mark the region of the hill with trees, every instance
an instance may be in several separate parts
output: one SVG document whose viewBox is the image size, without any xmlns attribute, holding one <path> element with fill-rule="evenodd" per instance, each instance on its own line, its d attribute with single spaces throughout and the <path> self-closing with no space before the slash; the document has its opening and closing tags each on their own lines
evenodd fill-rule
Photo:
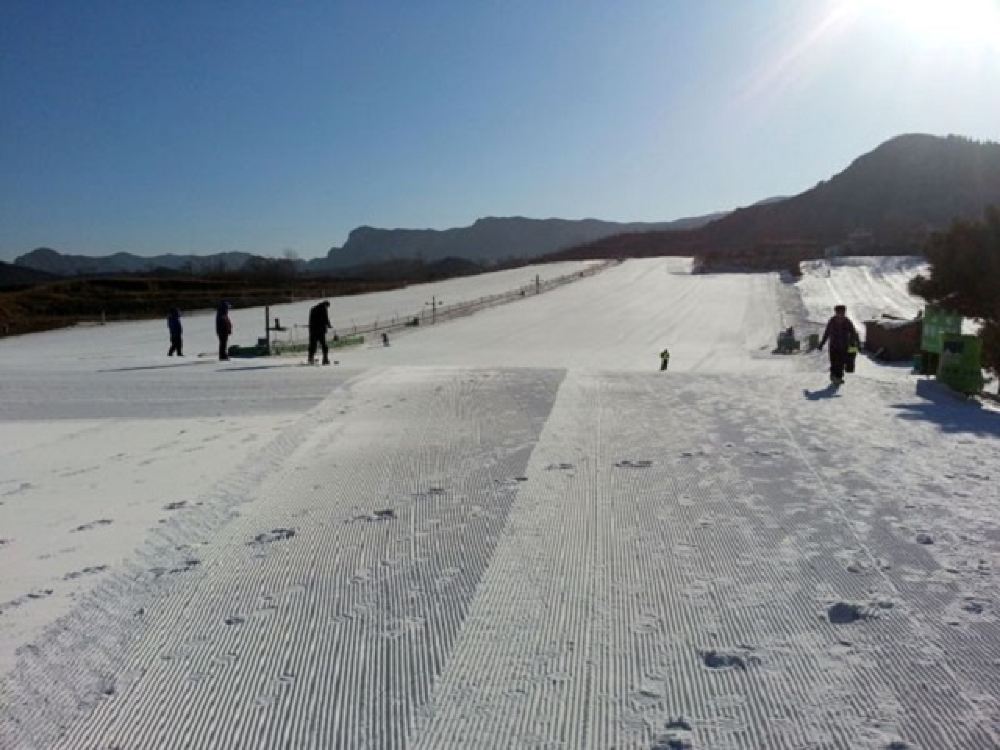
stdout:
<svg viewBox="0 0 1000 750">
<path fill-rule="evenodd" d="M 42 247 L 20 256 L 13 261 L 15 265 L 61 276 L 99 275 L 129 273 L 146 273 L 160 271 L 170 271 L 200 274 L 242 270 L 245 264 L 258 256 L 242 252 L 230 252 L 207 255 L 190 255 L 166 254 L 148 257 L 122 252 L 104 256 L 92 256 L 61 253 L 51 248 Z"/>
<path fill-rule="evenodd" d="M 844 171 L 796 196 L 737 210 L 694 230 L 620 234 L 551 255 L 556 259 L 693 255 L 701 257 L 706 268 L 733 266 L 767 267 L 778 261 L 779 267 L 795 258 L 816 257 L 834 245 L 850 253 L 916 253 L 932 232 L 946 227 L 953 219 L 979 217 L 987 205 L 1000 203 L 1000 143 L 980 142 L 956 136 L 939 137 L 919 134 L 898 136 L 855 160 Z"/>
<path fill-rule="evenodd" d="M 18 266 L 0 261 L 0 289 L 27 286 L 53 280 L 58 277 L 52 274 L 30 268 Z"/>
</svg>

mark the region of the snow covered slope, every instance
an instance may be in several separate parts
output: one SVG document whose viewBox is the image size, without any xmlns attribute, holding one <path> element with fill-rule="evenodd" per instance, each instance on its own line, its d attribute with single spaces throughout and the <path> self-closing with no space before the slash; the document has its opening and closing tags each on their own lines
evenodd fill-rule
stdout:
<svg viewBox="0 0 1000 750">
<path fill-rule="evenodd" d="M 781 321 L 778 297 L 780 283 L 776 274 L 692 276 L 688 259 L 660 258 L 631 261 L 551 292 L 426 331 L 417 336 L 397 337 L 388 351 L 379 347 L 356 354 L 346 353 L 341 360 L 351 365 L 421 364 L 478 367 L 562 367 L 647 371 L 659 369 L 659 353 L 666 347 L 671 353 L 671 371 L 718 371 L 771 370 L 777 365 L 773 359 L 755 356 L 763 350 L 769 352 Z"/>
<path fill-rule="evenodd" d="M 45 370 L 90 370 L 99 364 L 107 368 L 163 361 L 169 342 L 165 310 L 163 319 L 138 322 L 110 323 L 105 326 L 83 326 L 0 340 L 0 357 L 5 368 L 38 369 L 43 361 Z M 542 280 L 553 279 L 588 268 L 593 262 L 582 261 L 546 264 L 410 286 L 385 292 L 333 298 L 330 312 L 331 320 L 336 330 L 347 331 L 353 326 L 418 314 L 428 309 L 434 295 L 438 303 L 453 304 L 533 286 L 537 275 Z M 186 356 L 216 352 L 218 347 L 214 326 L 214 311 L 186 311 L 182 319 Z M 265 315 L 262 307 L 233 310 L 230 315 L 235 328 L 230 344 L 252 345 L 265 334 Z M 309 309 L 317 300 L 272 306 L 271 315 L 280 319 L 284 326 L 307 325 Z"/>
<path fill-rule="evenodd" d="M 849 316 L 858 323 L 880 317 L 883 313 L 902 318 L 913 318 L 926 303 L 908 292 L 907 285 L 914 276 L 927 271 L 927 264 L 922 258 L 909 256 L 867 257 L 847 257 L 801 263 L 803 275 L 797 284 L 810 321 L 823 324 L 832 314 L 832 306 L 839 303 L 847 306 Z"/>
<path fill-rule="evenodd" d="M 822 356 L 772 357 L 765 352 L 788 315 L 787 287 L 770 274 L 691 276 L 684 260 L 631 261 L 542 295 L 394 337 L 391 346 L 344 351 L 339 368 L 300 367 L 295 359 L 177 365 L 165 359 L 159 330 L 125 326 L 115 346 L 99 346 L 109 327 L 0 342 L 0 569 L 0 623 L 0 747 L 591 748 L 801 749 L 995 748 L 999 746 L 1000 550 L 1000 415 L 894 370 L 889 378 L 860 373 L 838 392 L 827 388 Z M 830 307 L 842 292 L 829 286 L 814 293 L 815 304 Z M 671 371 L 656 371 L 662 346 L 672 351 Z"/>
</svg>

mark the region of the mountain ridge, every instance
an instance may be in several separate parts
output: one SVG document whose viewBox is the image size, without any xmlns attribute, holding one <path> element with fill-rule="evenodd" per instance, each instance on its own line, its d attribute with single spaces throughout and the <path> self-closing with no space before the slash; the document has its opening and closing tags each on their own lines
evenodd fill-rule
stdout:
<svg viewBox="0 0 1000 750">
<path fill-rule="evenodd" d="M 795 245 L 819 248 L 841 245 L 911 252 L 919 250 L 929 233 L 942 230 L 957 218 L 979 219 L 987 205 L 1000 204 L 1000 143 L 976 141 L 955 135 L 943 137 L 924 134 L 907 134 L 895 137 L 853 160 L 845 169 L 796 196 L 737 209 L 701 227 L 683 231 L 616 235 L 553 254 L 548 259 L 643 256 L 666 254 L 704 254 L 749 253 L 763 248 Z"/>
<path fill-rule="evenodd" d="M 293 261 L 299 272 L 314 273 L 337 271 L 398 260 L 440 261 L 451 258 L 459 258 L 489 265 L 513 259 L 531 260 L 552 251 L 625 230 L 648 231 L 664 227 L 682 228 L 701 225 L 726 213 L 716 212 L 702 217 L 689 217 L 667 222 L 611 222 L 595 219 L 535 219 L 524 217 L 481 217 L 469 226 L 444 229 L 385 229 L 363 225 L 352 230 L 343 248 L 332 248 L 325 257 Z M 240 252 L 230 252 L 205 255 L 164 254 L 153 256 L 141 256 L 125 252 L 99 256 L 64 253 L 42 246 L 17 257 L 12 265 L 64 276 L 139 273 L 163 270 L 197 273 L 243 270 L 263 256 Z"/>
<path fill-rule="evenodd" d="M 667 229 L 682 229 L 701 225 L 721 216 L 726 212 L 716 212 L 705 216 L 689 217 L 667 222 L 611 222 L 592 218 L 576 219 L 547 218 L 539 219 L 518 216 L 504 217 L 488 216 L 479 218 L 470 225 L 439 230 L 431 229 L 385 229 L 363 226 L 352 230 L 343 246 L 331 248 L 325 260 L 311 261 L 309 265 L 337 268 L 396 259 L 411 259 L 438 260 L 448 257 L 460 257 L 483 263 L 493 263 L 513 258 L 532 259 L 560 249 L 625 231 L 638 233 Z"/>
<path fill-rule="evenodd" d="M 41 247 L 17 257 L 12 265 L 61 276 L 94 275 L 113 273 L 137 273 L 164 270 L 183 272 L 201 273 L 219 270 L 226 271 L 241 270 L 255 255 L 242 252 L 228 252 L 202 256 L 194 255 L 163 254 L 155 256 L 139 256 L 124 251 L 102 256 L 91 256 L 79 254 L 66 254 L 47 247 Z"/>
</svg>

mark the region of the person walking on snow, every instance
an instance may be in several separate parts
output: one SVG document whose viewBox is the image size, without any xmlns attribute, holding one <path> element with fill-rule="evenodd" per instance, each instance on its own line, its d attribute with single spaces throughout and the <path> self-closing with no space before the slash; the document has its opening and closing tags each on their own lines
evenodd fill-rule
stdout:
<svg viewBox="0 0 1000 750">
<path fill-rule="evenodd" d="M 846 315 L 846 305 L 835 305 L 834 310 L 835 314 L 828 322 L 818 348 L 822 350 L 825 344 L 829 341 L 830 378 L 833 385 L 842 385 L 844 381 L 845 366 L 850 362 L 852 348 L 856 354 L 860 339 L 853 323 Z"/>
<path fill-rule="evenodd" d="M 168 356 L 173 356 L 175 352 L 179 356 L 183 357 L 182 349 L 183 345 L 182 337 L 183 329 L 180 318 L 181 316 L 179 309 L 175 307 L 169 311 L 168 320 L 168 326 L 170 337 L 170 347 L 168 352 Z"/>
<path fill-rule="evenodd" d="M 232 322 L 229 317 L 229 312 L 230 306 L 228 302 L 224 301 L 218 305 L 215 322 L 216 331 L 219 341 L 219 360 L 224 361 L 229 360 L 227 344 L 233 330 Z"/>
<path fill-rule="evenodd" d="M 323 301 L 310 309 L 309 320 L 309 335 L 308 364 L 314 364 L 317 347 L 321 348 L 323 356 L 322 365 L 329 365 L 328 348 L 326 340 L 326 331 L 332 328 L 329 316 L 330 301 Z"/>
<path fill-rule="evenodd" d="M 661 362 L 660 371 L 666 371 L 668 367 L 670 356 L 669 350 L 665 348 L 660 354 Z"/>
</svg>

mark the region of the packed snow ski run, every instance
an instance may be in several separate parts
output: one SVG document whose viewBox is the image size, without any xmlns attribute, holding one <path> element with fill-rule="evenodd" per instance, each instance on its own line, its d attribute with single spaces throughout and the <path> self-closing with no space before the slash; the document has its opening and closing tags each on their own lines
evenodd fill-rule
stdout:
<svg viewBox="0 0 1000 750">
<path fill-rule="evenodd" d="M 568 263 L 513 270 L 332 301 L 331 320 L 339 334 L 376 321 L 424 315 L 420 324 L 330 352 L 338 365 L 307 367 L 304 354 L 218 361 L 212 312 L 183 311 L 185 358 L 169 357 L 166 320 L 74 327 L 0 342 L 0 748 L 609 748 L 962 750 L 1000 747 L 1000 414 L 988 403 L 958 398 L 936 381 L 862 357 L 842 388 L 829 386 L 826 354 L 772 355 L 777 331 L 817 332 L 841 301 L 856 324 L 879 312 L 911 317 L 922 305 L 905 291 L 919 264 L 910 258 L 811 262 L 798 281 L 771 274 L 692 275 L 688 260 L 660 258 L 611 264 Z M 427 305 L 448 305 L 519 289 L 526 292 L 468 314 L 427 321 Z M 232 310 L 233 343 L 250 346 L 264 333 L 264 310 Z M 284 324 L 303 324 L 315 300 L 270 309 Z"/>
</svg>

